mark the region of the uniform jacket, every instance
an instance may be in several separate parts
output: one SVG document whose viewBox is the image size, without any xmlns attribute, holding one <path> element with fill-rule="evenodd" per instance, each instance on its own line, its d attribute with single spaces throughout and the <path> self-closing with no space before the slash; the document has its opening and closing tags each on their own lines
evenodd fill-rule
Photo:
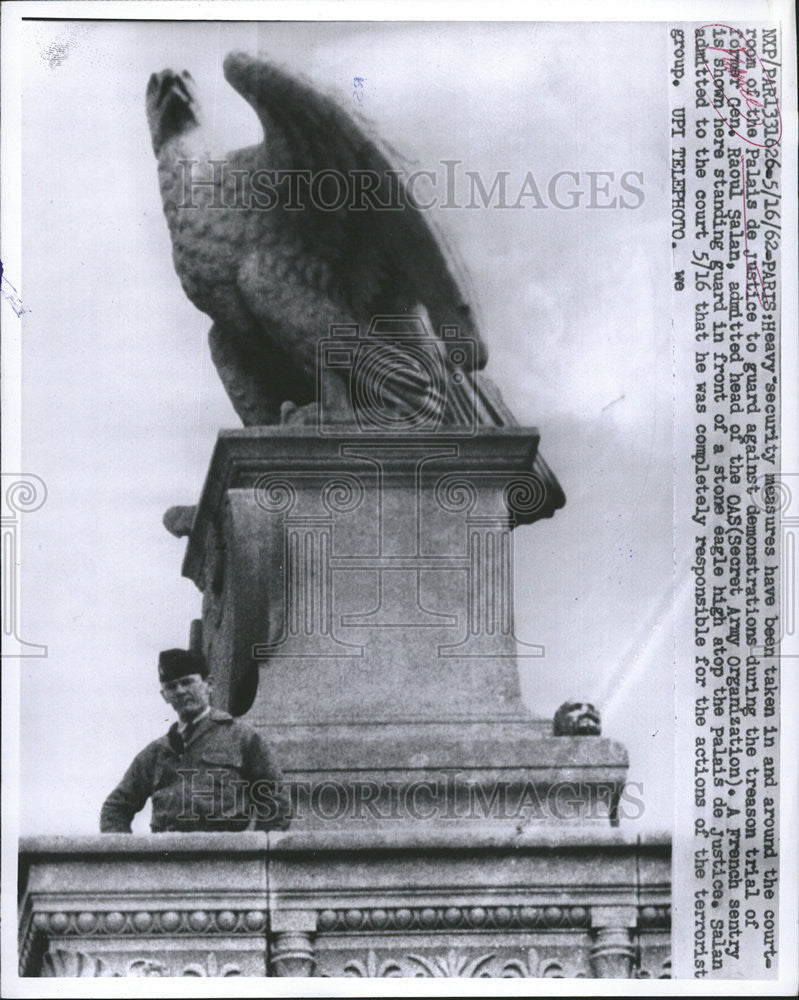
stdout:
<svg viewBox="0 0 799 1000">
<path fill-rule="evenodd" d="M 136 756 L 119 784 L 106 799 L 101 811 L 100 826 L 102 832 L 130 832 L 130 821 L 144 806 L 148 798 L 152 799 L 152 832 L 205 830 L 210 831 L 285 829 L 289 825 L 290 808 L 287 794 L 281 783 L 282 777 L 269 745 L 255 730 L 224 712 L 213 710 L 200 721 L 185 745 L 176 723 L 163 737 L 152 742 Z"/>
</svg>

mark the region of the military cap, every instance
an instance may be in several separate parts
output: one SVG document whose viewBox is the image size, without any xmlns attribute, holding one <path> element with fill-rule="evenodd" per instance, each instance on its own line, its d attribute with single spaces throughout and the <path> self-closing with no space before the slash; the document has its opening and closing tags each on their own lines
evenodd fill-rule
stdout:
<svg viewBox="0 0 799 1000">
<path fill-rule="evenodd" d="M 204 678 L 208 677 L 209 671 L 207 663 L 203 655 L 196 652 L 176 648 L 162 651 L 159 655 L 158 667 L 159 679 L 163 684 L 178 678 L 193 674 L 198 674 Z"/>
</svg>

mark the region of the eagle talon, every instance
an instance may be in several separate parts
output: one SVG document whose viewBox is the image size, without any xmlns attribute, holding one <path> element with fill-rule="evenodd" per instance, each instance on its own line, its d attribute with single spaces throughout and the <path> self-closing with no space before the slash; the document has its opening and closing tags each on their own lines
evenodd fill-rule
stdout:
<svg viewBox="0 0 799 1000">
<path fill-rule="evenodd" d="M 280 414 L 280 425 L 315 425 L 317 422 L 317 403 L 312 403 L 302 406 L 298 406 L 293 402 L 288 400 L 281 403 Z"/>
</svg>

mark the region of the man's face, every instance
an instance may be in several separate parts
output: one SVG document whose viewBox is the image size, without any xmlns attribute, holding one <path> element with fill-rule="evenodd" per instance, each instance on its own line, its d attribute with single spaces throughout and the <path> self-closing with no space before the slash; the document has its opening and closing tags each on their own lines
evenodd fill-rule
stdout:
<svg viewBox="0 0 799 1000">
<path fill-rule="evenodd" d="M 181 721 L 189 721 L 205 710 L 210 703 L 210 685 L 200 674 L 190 674 L 161 684 L 161 692 L 164 699 L 177 713 Z"/>
</svg>

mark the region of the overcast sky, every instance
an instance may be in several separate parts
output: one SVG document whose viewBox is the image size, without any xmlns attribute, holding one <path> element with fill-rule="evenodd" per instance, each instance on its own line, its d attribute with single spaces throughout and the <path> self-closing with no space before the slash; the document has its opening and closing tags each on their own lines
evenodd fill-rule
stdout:
<svg viewBox="0 0 799 1000">
<path fill-rule="evenodd" d="M 595 700 L 603 715 L 603 732 L 630 748 L 630 780 L 643 782 L 646 813 L 635 829 L 670 828 L 672 753 L 672 465 L 669 241 L 665 226 L 668 106 L 665 29 L 654 25 L 192 24 L 27 23 L 23 71 L 23 407 L 23 468 L 47 482 L 48 502 L 25 523 L 22 636 L 48 645 L 48 659 L 22 661 L 21 832 L 94 832 L 100 805 L 138 749 L 163 732 L 172 719 L 158 692 L 155 665 L 159 649 L 186 644 L 190 619 L 199 616 L 199 593 L 180 574 L 184 546 L 160 524 L 166 507 L 196 501 L 218 430 L 240 425 L 210 362 L 206 339 L 210 320 L 189 304 L 174 273 L 144 109 L 144 91 L 151 71 L 189 68 L 215 124 L 218 154 L 261 138 L 255 114 L 221 77 L 222 59 L 233 48 L 258 52 L 307 77 L 388 141 L 409 166 L 440 171 L 440 161 L 455 158 L 487 180 L 506 170 L 508 191 L 516 193 L 530 170 L 548 203 L 544 208 L 433 211 L 469 273 L 491 356 L 488 369 L 521 423 L 541 428 L 541 451 L 565 488 L 568 505 L 552 519 L 515 532 L 517 635 L 546 646 L 547 657 L 521 667 L 524 697 L 534 714 L 546 717 L 572 695 Z M 643 203 L 633 209 L 558 209 L 546 197 L 547 184 L 558 171 L 578 171 L 585 191 L 588 171 L 614 172 L 642 174 Z M 352 99 L 354 76 L 364 78 L 362 106 Z"/>
</svg>

